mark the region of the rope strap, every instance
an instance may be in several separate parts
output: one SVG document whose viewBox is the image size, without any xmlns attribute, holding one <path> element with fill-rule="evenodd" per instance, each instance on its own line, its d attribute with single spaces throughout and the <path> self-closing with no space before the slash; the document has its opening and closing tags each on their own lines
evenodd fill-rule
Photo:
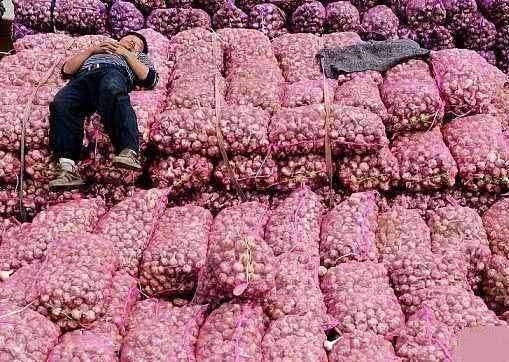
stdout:
<svg viewBox="0 0 509 362">
<path fill-rule="evenodd" d="M 325 155 L 326 167 L 329 184 L 329 202 L 332 206 L 333 192 L 333 172 L 332 153 L 330 139 L 330 112 L 331 114 L 330 96 L 328 82 L 324 72 L 322 75 L 323 87 L 324 106 L 325 116 L 325 121 L 324 125 L 325 131 L 324 141 L 325 149 Z M 321 59 L 321 65 L 323 70 L 323 59 Z"/>
</svg>

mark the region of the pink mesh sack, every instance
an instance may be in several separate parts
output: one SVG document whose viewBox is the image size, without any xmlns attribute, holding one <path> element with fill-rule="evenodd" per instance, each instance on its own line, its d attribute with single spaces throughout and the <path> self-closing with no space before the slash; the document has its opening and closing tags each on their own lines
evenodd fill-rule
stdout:
<svg viewBox="0 0 509 362">
<path fill-rule="evenodd" d="M 284 27 L 286 24 L 286 14 L 277 6 L 271 3 L 265 3 L 261 4 L 258 4 L 252 7 L 249 16 L 248 23 L 250 28 L 258 30 L 266 35 L 271 39 L 277 37 L 282 32 Z"/>
<path fill-rule="evenodd" d="M 278 157 L 284 157 L 290 155 L 299 155 L 312 153 L 323 154 L 325 149 L 324 139 L 325 117 L 324 105 L 311 105 L 292 109 L 283 109 L 275 114 L 269 127 L 269 138 L 274 154 Z M 331 105 L 330 110 L 329 132 L 331 148 L 334 155 L 342 153 L 355 154 L 373 153 L 384 147 L 388 142 L 382 121 L 377 115 L 360 108 L 347 106 Z"/>
<path fill-rule="evenodd" d="M 387 269 L 380 263 L 370 261 L 362 262 L 358 262 L 348 262 L 340 264 L 337 266 L 329 269 L 325 275 L 321 280 L 320 286 L 325 296 L 326 295 L 332 295 L 335 293 L 343 291 L 350 291 L 357 288 L 364 289 L 374 288 L 378 286 L 389 285 L 389 279 Z"/>
<path fill-rule="evenodd" d="M 313 190 L 315 190 L 327 186 L 329 182 L 326 159 L 324 155 L 308 154 L 307 155 L 295 156 L 291 156 L 277 161 L 278 173 L 278 182 L 272 185 L 272 188 L 277 191 L 286 192 L 290 192 L 298 189 L 305 185 Z M 332 166 L 332 173 L 334 173 L 334 163 Z"/>
<path fill-rule="evenodd" d="M 389 274 L 395 294 L 399 296 L 409 293 L 413 293 L 417 290 L 441 286 L 454 286 L 470 289 L 467 279 L 467 262 L 462 254 L 454 251 L 447 251 L 436 255 L 429 250 L 418 250 L 412 253 L 402 254 L 396 257 L 388 266 Z"/>
<path fill-rule="evenodd" d="M 164 209 L 167 199 L 167 195 L 168 191 L 164 189 L 153 189 L 149 190 L 141 190 L 113 207 L 106 215 L 101 218 L 96 227 L 96 232 L 112 241 L 119 258 L 120 268 L 126 271 L 132 276 L 137 277 L 139 270 L 139 263 L 142 257 L 143 250 L 147 247 L 153 232 L 157 225 L 158 220 Z"/>
<path fill-rule="evenodd" d="M 18 158 L 16 154 L 10 152 L 0 151 L 0 182 L 5 183 L 16 183 L 20 169 L 20 163 Z"/>
<path fill-rule="evenodd" d="M 327 48 L 341 47 L 345 47 L 363 42 L 361 38 L 358 33 L 351 31 L 345 32 L 339 32 L 327 34 L 322 34 L 321 39 L 323 42 L 323 46 Z M 356 73 L 352 73 L 351 75 L 358 74 Z M 370 70 L 365 72 L 371 72 Z"/>
<path fill-rule="evenodd" d="M 509 304 L 509 260 L 499 255 L 493 255 L 488 263 L 487 262 L 486 271 L 482 283 L 482 290 L 484 294 L 486 303 L 490 309 L 500 313 L 507 311 Z"/>
<path fill-rule="evenodd" d="M 204 11 L 200 9 L 187 9 L 171 8 L 169 9 L 159 8 L 152 11 L 146 20 L 146 26 L 159 32 L 170 39 L 175 35 L 182 31 L 188 30 L 196 27 L 209 28 L 211 27 L 211 20 L 209 15 Z"/>
<path fill-rule="evenodd" d="M 62 336 L 59 342 L 51 351 L 48 356 L 47 362 L 63 362 L 76 360 L 81 361 L 91 361 L 114 362 L 119 361 L 115 351 L 113 342 L 107 338 L 85 330 L 79 330 L 67 333 Z"/>
<path fill-rule="evenodd" d="M 208 210 L 195 206 L 185 206 L 167 209 L 160 218 L 158 227 L 154 234 L 148 247 L 144 250 L 140 270 L 140 283 L 147 295 L 160 297 L 191 293 L 195 290 L 200 271 L 205 265 L 207 252 L 209 231 L 212 224 L 212 215 Z"/>
<path fill-rule="evenodd" d="M 113 246 L 109 240 L 102 237 L 86 233 L 81 233 L 65 239 L 57 240 L 50 245 L 47 255 L 42 265 L 36 284 L 36 289 L 39 296 L 39 305 L 36 310 L 51 319 L 62 328 L 67 330 L 93 323 L 105 313 L 110 298 L 111 288 L 115 271 L 118 266 L 118 260 L 114 252 Z"/>
<path fill-rule="evenodd" d="M 396 356 L 392 344 L 381 336 L 375 334 L 371 332 L 357 332 L 344 334 L 335 342 L 329 355 L 329 362 L 367 362 L 374 361 L 397 362 L 401 361 Z"/>
<path fill-rule="evenodd" d="M 320 322 L 323 328 L 327 329 L 330 325 L 332 321 L 328 317 L 322 294 L 319 285 L 318 280 L 319 258 L 303 252 L 294 251 L 280 255 L 278 258 L 278 269 L 275 276 L 275 287 L 268 295 L 264 301 L 263 306 L 265 312 L 273 321 L 289 315 L 303 316 L 309 314 L 316 321 Z"/>
<path fill-rule="evenodd" d="M 439 126 L 429 131 L 410 133 L 406 133 L 399 136 L 394 140 L 391 146 L 391 151 L 398 160 L 400 171 L 402 187 L 412 191 L 422 191 L 439 189 L 452 187 L 455 183 L 455 178 L 458 171 L 456 163 L 444 142 Z"/>
<path fill-rule="evenodd" d="M 470 285 L 473 290 L 477 289 L 480 282 L 491 253 L 488 240 L 480 216 L 472 209 L 466 207 L 448 206 L 436 210 L 431 216 L 428 223 L 430 227 L 432 240 L 432 250 L 438 253 L 442 253 L 447 250 L 453 250 L 463 255 L 468 264 L 468 271 L 467 278 Z"/>
<path fill-rule="evenodd" d="M 447 125 L 444 130 L 444 138 L 458 166 L 462 184 L 468 189 L 475 191 L 499 192 L 508 188 L 509 180 L 509 143 L 504 137 L 501 125 L 498 119 L 490 115 L 476 115 L 457 119 Z"/>
<path fill-rule="evenodd" d="M 106 207 L 109 209 L 127 198 L 133 196 L 136 191 L 140 190 L 137 186 L 133 185 L 115 184 L 96 184 L 91 186 L 91 188 L 85 193 L 89 197 L 99 197 L 106 201 Z"/>
<path fill-rule="evenodd" d="M 415 80 L 420 80 L 425 81 L 429 80 L 432 75 L 430 72 L 430 67 L 425 61 L 416 59 L 412 59 L 407 61 L 400 63 L 387 70 L 385 74 L 385 80 L 391 82 Z"/>
<path fill-rule="evenodd" d="M 149 167 L 149 173 L 154 186 L 160 188 L 166 188 L 170 187 L 172 196 L 186 191 L 200 189 L 209 184 L 212 175 L 213 165 L 207 158 L 197 155 L 184 154 L 182 157 L 174 157 L 172 156 L 157 158 L 154 161 Z"/>
<path fill-rule="evenodd" d="M 485 59 L 472 50 L 458 49 L 449 49 L 432 53 L 431 59 L 436 81 L 446 105 L 446 111 L 450 112 L 456 115 L 462 115 L 482 113 L 488 111 L 493 98 L 506 81 L 505 75 L 495 67 L 487 63 Z"/>
<path fill-rule="evenodd" d="M 37 213 L 42 211 L 54 205 L 77 200 L 81 198 L 77 190 L 73 190 L 61 192 L 50 191 L 48 185 L 44 183 L 38 183 L 26 178 L 24 194 L 24 206 L 28 216 L 32 217 Z M 1 208 L 4 209 L 8 216 L 18 216 L 20 211 L 19 207 L 18 191 L 15 185 L 6 185 L 0 193 L 0 200 Z"/>
<path fill-rule="evenodd" d="M 502 321 L 489 309 L 481 298 L 462 288 L 448 286 L 423 289 L 417 291 L 413 293 L 406 294 L 400 297 L 401 306 L 407 315 L 410 316 L 424 306 L 427 306 L 434 315 L 438 321 L 444 323 L 450 330 L 454 334 L 465 328 L 481 326 L 500 325 L 505 325 L 506 323 Z"/>
<path fill-rule="evenodd" d="M 35 286 L 40 271 L 42 266 L 40 262 L 34 262 L 33 264 L 25 266 L 19 269 L 11 275 L 11 273 L 4 273 L 0 279 L 0 301 L 7 302 L 22 308 L 28 305 L 35 304 L 38 296 Z"/>
<path fill-rule="evenodd" d="M 17 361 L 24 361 L 45 362 L 48 354 L 55 344 L 57 344 L 60 332 L 58 327 L 40 314 L 25 308 L 21 310 L 13 304 L 0 302 L 0 342 L 0 359 L 2 362 Z"/>
<path fill-rule="evenodd" d="M 324 85 L 323 80 L 305 80 L 286 84 L 285 83 L 283 90 L 282 101 L 281 103 L 283 107 L 292 108 L 323 103 L 324 97 L 323 85 Z M 326 83 L 329 88 L 329 93 L 330 95 L 334 94 L 334 89 L 336 82 L 329 79 Z M 332 104 L 332 99 L 330 101 Z"/>
<path fill-rule="evenodd" d="M 218 214 L 214 220 L 210 234 L 207 261 L 207 267 L 200 277 L 198 286 L 199 292 L 213 296 L 216 290 L 229 297 L 240 296 L 247 298 L 261 299 L 273 288 L 276 269 L 276 260 L 272 250 L 263 238 L 265 226 L 269 216 L 269 212 L 265 206 L 256 202 L 247 202 L 238 206 L 225 209 Z"/>
<path fill-rule="evenodd" d="M 103 34 L 107 33 L 107 23 L 108 13 L 106 5 L 101 0 L 81 0 L 79 4 L 68 0 L 56 0 L 54 4 L 53 16 L 55 27 L 60 30 L 64 30 L 71 33 L 78 34 Z"/>
<path fill-rule="evenodd" d="M 142 13 L 138 10 L 134 4 L 126 1 L 116 1 L 110 8 L 108 16 L 108 23 L 111 29 L 112 34 L 115 38 L 119 39 L 126 35 L 128 32 L 140 30 L 144 27 L 145 19 Z"/>
<path fill-rule="evenodd" d="M 150 13 L 150 11 L 156 9 L 161 8 L 165 8 L 166 4 L 165 0 L 132 0 L 133 3 L 140 9 L 144 12 L 146 13 Z"/>
<path fill-rule="evenodd" d="M 322 33 L 324 29 L 324 25 L 326 18 L 326 11 L 324 6 L 318 1 L 306 1 L 296 9 L 292 14 L 291 20 L 293 32 L 298 33 L 311 33 L 318 34 Z"/>
<path fill-rule="evenodd" d="M 326 26 L 327 30 L 333 32 L 337 32 L 358 31 L 360 26 L 360 17 L 359 12 L 356 7 L 347 1 L 337 1 L 328 4 L 326 8 Z"/>
<path fill-rule="evenodd" d="M 115 273 L 112 281 L 110 297 L 106 310 L 103 316 L 90 327 L 86 330 L 90 330 L 99 335 L 108 337 L 115 343 L 115 350 L 119 351 L 120 347 L 118 341 L 126 334 L 126 330 L 129 317 L 136 303 L 142 298 L 138 286 L 138 281 L 127 273 L 123 271 L 119 271 Z"/>
<path fill-rule="evenodd" d="M 397 335 L 404 324 L 404 317 L 397 299 L 389 285 L 371 289 L 356 291 L 341 292 L 331 297 L 324 293 L 325 303 L 330 314 L 337 320 L 338 324 L 336 328 L 343 333 L 352 333 L 356 331 L 370 331 L 390 339 Z M 362 316 L 359 320 L 356 316 Z"/>
<path fill-rule="evenodd" d="M 183 109 L 171 111 L 167 111 L 160 115 L 153 125 L 151 131 L 151 138 L 159 150 L 169 154 L 190 152 L 200 154 L 207 157 L 219 157 L 220 153 L 216 131 L 215 110 L 207 108 L 200 108 L 196 109 Z M 269 143 L 267 132 L 269 117 L 264 111 L 248 106 L 230 106 L 222 109 L 219 126 L 223 135 L 225 148 L 229 155 L 257 153 L 261 150 L 265 150 Z"/>
<path fill-rule="evenodd" d="M 170 303 L 158 300 L 149 299 L 137 304 L 132 316 L 129 329 L 122 345 L 120 362 L 132 362 L 144 360 L 176 362 L 183 362 L 196 361 L 194 352 L 199 330 L 205 318 L 206 306 L 195 306 L 173 307 Z"/>
<path fill-rule="evenodd" d="M 288 197 L 283 200 L 279 206 L 272 211 L 265 230 L 265 240 L 277 256 L 285 253 L 297 251 L 305 252 L 314 255 L 318 255 L 318 250 L 320 238 L 320 227 L 324 210 L 320 197 L 308 188 L 304 187 L 291 193 Z"/>
<path fill-rule="evenodd" d="M 399 19 L 390 8 L 384 5 L 378 5 L 371 8 L 362 15 L 361 30 L 367 40 L 376 40 L 380 41 L 385 40 L 392 40 L 397 39 L 398 35 Z"/>
<path fill-rule="evenodd" d="M 444 26 L 432 26 L 431 28 L 427 28 L 423 29 L 419 35 L 423 47 L 427 49 L 434 50 L 452 49 L 456 47 L 456 40 L 453 32 Z M 482 55 L 488 60 L 488 58 L 484 56 L 489 54 L 487 54 Z"/>
<path fill-rule="evenodd" d="M 99 218 L 105 211 L 103 201 L 96 199 L 86 199 L 82 200 L 78 200 L 54 206 L 36 216 L 31 224 L 23 224 L 10 230 L 8 235 L 5 235 L 0 246 L 0 271 L 16 270 L 25 265 L 28 265 L 37 260 L 41 260 L 46 254 L 48 245 L 56 239 L 81 232 L 91 232 L 95 224 Z"/>
<path fill-rule="evenodd" d="M 432 0 L 406 0 L 404 8 L 404 14 L 406 17 L 408 24 L 413 27 L 418 27 L 424 23 L 429 24 L 433 24 L 437 25 L 441 24 L 445 21 L 446 17 L 446 11 L 442 1 Z"/>
<path fill-rule="evenodd" d="M 389 132 L 414 131 L 423 131 L 431 129 L 436 125 L 440 125 L 444 114 L 444 104 L 440 96 L 439 90 L 431 76 L 426 80 L 411 80 L 385 81 L 382 88 L 382 96 L 387 108 L 389 115 L 386 122 Z"/>
<path fill-rule="evenodd" d="M 225 53 L 226 61 L 228 65 L 227 68 L 239 68 L 243 67 L 244 62 L 248 60 L 268 60 L 272 62 L 274 61 L 274 53 L 269 38 L 261 32 L 253 29 L 219 29 L 217 33 L 222 41 L 223 46 Z"/>
<path fill-rule="evenodd" d="M 190 204 L 208 209 L 214 216 L 216 215 L 225 208 L 239 205 L 244 202 L 240 194 L 235 191 L 219 190 L 213 185 L 207 185 L 204 189 L 193 192 L 180 195 L 174 198 L 169 198 L 169 206 L 185 206 Z M 249 191 L 245 191 L 246 201 L 256 201 L 269 207 L 271 198 L 270 195 L 265 192 Z"/>
<path fill-rule="evenodd" d="M 321 76 L 319 64 L 316 58 L 316 55 L 320 49 L 320 38 L 312 34 L 306 33 L 300 33 L 298 34 L 286 34 L 273 40 L 272 44 L 272 48 L 282 70 L 282 74 L 286 81 L 291 83 L 305 80 L 320 79 Z"/>
<path fill-rule="evenodd" d="M 235 360 L 236 361 L 260 361 L 263 359 L 262 350 L 262 339 L 264 335 L 266 318 L 261 307 L 250 302 L 245 303 L 235 302 L 230 302 L 222 305 L 211 313 L 207 318 L 200 330 L 196 346 L 196 360 L 204 362 Z"/>
<path fill-rule="evenodd" d="M 223 100 L 226 92 L 225 79 L 214 74 L 192 74 L 186 73 L 176 76 L 174 72 L 174 77 L 172 80 L 169 90 L 168 106 L 167 109 L 190 108 L 208 107 L 215 108 L 215 87 L 219 88 L 219 95 Z M 218 80 L 218 84 L 214 84 L 216 76 Z"/>
<path fill-rule="evenodd" d="M 52 31 L 52 1 L 48 0 L 17 0 L 13 2 L 16 19 L 19 22 L 23 25 L 34 29 L 35 30 L 43 32 L 48 32 Z"/>
<path fill-rule="evenodd" d="M 386 123 L 388 116 L 387 110 L 381 98 L 378 86 L 375 82 L 368 79 L 359 78 L 355 78 L 340 84 L 336 89 L 334 97 L 334 103 L 336 104 L 362 108 L 377 115 Z"/>
<path fill-rule="evenodd" d="M 320 255 L 322 265 L 328 268 L 333 267 L 339 264 L 353 260 L 357 261 L 378 260 L 378 253 L 376 245 L 376 235 L 378 212 L 378 208 L 376 202 L 376 195 L 370 191 L 365 193 L 356 193 L 335 207 L 324 217 L 321 228 Z"/>
<path fill-rule="evenodd" d="M 328 312 L 337 320 L 338 324 L 336 328 L 343 333 L 352 333 L 358 331 L 370 331 L 390 339 L 399 332 L 404 323 L 404 317 L 396 297 L 389 285 L 386 269 L 382 265 L 370 262 L 359 263 L 354 261 L 336 267 L 329 270 L 321 282 L 321 287 Z"/>
<path fill-rule="evenodd" d="M 12 86 L 4 85 L 0 91 L 0 106 L 14 106 L 28 103 L 36 87 L 26 86 L 18 86 L 10 85 Z M 49 85 L 51 86 L 42 86 L 38 88 L 33 100 L 33 105 L 42 106 L 49 106 L 49 104 L 54 98 L 59 89 L 57 87 Z"/>
<path fill-rule="evenodd" d="M 246 156 L 237 155 L 230 158 L 229 163 L 235 178 L 230 177 L 230 172 L 224 161 L 219 161 L 214 170 L 214 179 L 227 190 L 235 190 L 237 185 L 246 190 L 266 189 L 278 183 L 278 166 L 269 154 L 265 156 L 260 155 Z"/>
<path fill-rule="evenodd" d="M 236 6 L 235 6 L 233 1 L 226 1 L 226 4 L 215 11 L 212 20 L 212 24 L 215 29 L 230 28 L 248 28 L 248 16 L 246 13 Z"/>
<path fill-rule="evenodd" d="M 482 219 L 487 236 L 489 240 L 489 246 L 493 253 L 509 259 L 509 245 L 507 241 L 509 237 L 509 199 L 505 198 L 497 202 L 486 211 L 482 217 Z"/>
<path fill-rule="evenodd" d="M 6 151 L 17 152 L 21 144 L 21 137 L 22 129 L 21 125 L 24 114 L 25 105 L 16 105 L 14 106 L 4 106 L 0 107 L 0 148 Z M 39 106 L 34 106 L 25 127 L 25 148 L 34 149 L 47 148 L 49 141 L 49 111 L 47 107 Z"/>
<path fill-rule="evenodd" d="M 400 177 L 400 172 L 398 162 L 396 158 L 391 152 L 389 147 L 385 147 L 376 153 L 365 155 L 361 155 L 343 156 L 337 163 L 338 174 L 341 184 L 348 190 L 352 192 L 361 192 L 376 189 L 384 191 L 389 191 L 395 188 L 399 185 Z"/>
<path fill-rule="evenodd" d="M 377 245 L 380 257 L 380 261 L 384 263 L 390 263 L 401 255 L 410 255 L 417 252 L 424 251 L 431 251 L 431 243 L 430 230 L 420 215 L 418 211 L 404 208 L 400 206 L 395 206 L 386 212 L 379 214 L 378 220 L 377 239 Z"/>
<path fill-rule="evenodd" d="M 0 75 L 0 79 L 3 84 L 11 86 L 27 86 L 31 87 L 37 85 L 44 80 L 46 85 L 54 87 L 61 87 L 66 84 L 66 80 L 62 79 L 60 72 L 56 71 L 48 75 L 48 70 L 56 64 L 55 68 L 59 70 L 65 57 L 60 54 L 41 54 L 43 50 L 36 50 L 28 52 L 22 52 L 15 55 L 4 57 L 0 63 L 5 72 Z"/>
<path fill-rule="evenodd" d="M 264 360 L 272 362 L 297 361 L 306 361 L 327 362 L 328 360 L 323 344 L 326 340 L 326 336 L 318 322 L 309 315 L 301 316 L 295 316 L 291 315 L 271 322 L 263 338 L 262 347 Z"/>
<path fill-rule="evenodd" d="M 169 43 L 169 57 L 175 64 L 174 73 L 181 74 L 186 74 L 192 69 L 202 74 L 205 70 L 212 74 L 224 71 L 224 51 L 221 37 L 208 29 L 198 28 L 191 29 L 183 31 L 172 37 Z"/>
<path fill-rule="evenodd" d="M 456 186 L 449 190 L 440 190 L 429 192 L 423 192 L 415 193 L 405 192 L 399 193 L 388 200 L 389 205 L 394 206 L 399 206 L 410 209 L 415 209 L 424 218 L 429 218 L 430 212 L 442 207 L 453 205 L 459 205 L 465 207 L 469 207 L 481 214 L 491 207 L 498 199 L 497 195 L 484 192 L 472 192 Z"/>
<path fill-rule="evenodd" d="M 431 310 L 425 305 L 411 316 L 407 322 L 405 328 L 401 334 L 396 340 L 396 352 L 398 356 L 411 360 L 422 361 L 442 361 L 453 360 L 453 351 L 457 342 L 456 338 L 448 327 L 442 322 L 438 321 Z"/>
<path fill-rule="evenodd" d="M 228 105 L 240 105 L 258 107 L 271 114 L 275 112 L 280 108 L 281 90 L 281 85 L 284 81 L 276 60 L 273 56 L 272 59 L 250 59 L 243 62 L 241 66 L 229 66 L 226 81 L 228 85 L 227 91 L 225 99 Z"/>
</svg>

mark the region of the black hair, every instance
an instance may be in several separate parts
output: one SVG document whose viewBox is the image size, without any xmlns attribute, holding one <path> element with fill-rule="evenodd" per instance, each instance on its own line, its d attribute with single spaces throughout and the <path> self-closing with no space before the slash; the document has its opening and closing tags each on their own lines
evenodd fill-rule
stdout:
<svg viewBox="0 0 509 362">
<path fill-rule="evenodd" d="M 143 53 L 148 54 L 149 50 L 147 41 L 145 37 L 141 34 L 136 32 L 127 32 L 123 37 L 129 36 L 130 35 L 135 36 L 140 39 L 143 43 Z"/>
</svg>

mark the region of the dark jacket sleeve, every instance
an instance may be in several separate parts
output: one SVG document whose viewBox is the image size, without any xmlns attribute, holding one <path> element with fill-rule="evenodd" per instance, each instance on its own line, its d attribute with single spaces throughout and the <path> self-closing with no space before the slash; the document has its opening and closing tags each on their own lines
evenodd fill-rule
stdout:
<svg viewBox="0 0 509 362">
<path fill-rule="evenodd" d="M 138 81 L 138 84 L 143 87 L 149 89 L 154 89 L 158 82 L 159 78 L 159 76 L 155 68 L 149 68 L 149 71 L 146 78 L 142 81 Z"/>
<path fill-rule="evenodd" d="M 159 75 L 153 63 L 147 55 L 143 53 L 139 53 L 138 56 L 139 61 L 146 65 L 149 69 L 147 76 L 144 80 L 138 80 L 137 84 L 142 87 L 148 89 L 154 89 L 156 86 L 159 80 Z"/>
</svg>

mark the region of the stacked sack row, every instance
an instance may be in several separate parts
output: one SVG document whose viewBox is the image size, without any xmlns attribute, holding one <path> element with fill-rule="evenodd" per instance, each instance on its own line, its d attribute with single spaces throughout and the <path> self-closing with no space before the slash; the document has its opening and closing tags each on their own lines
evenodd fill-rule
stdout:
<svg viewBox="0 0 509 362">
<path fill-rule="evenodd" d="M 316 55 L 323 48 L 358 44 L 362 41 L 357 34 L 349 32 L 318 36 L 311 34 L 287 34 L 271 41 L 259 31 L 246 29 L 223 29 L 217 32 L 197 28 L 181 32 L 171 40 L 150 29 L 140 31 L 148 38 L 152 57 L 162 77 L 155 91 L 132 91 L 131 100 L 138 117 L 142 155 L 147 166 L 145 173 L 121 172 L 110 168 L 112 150 L 97 114 L 90 117 L 85 132 L 89 151 L 81 165 L 82 172 L 94 185 L 92 193 L 106 197 L 112 205 L 137 187 L 151 182 L 155 187 L 171 187 L 175 203 L 227 204 L 240 199 L 264 198 L 268 192 L 285 193 L 305 184 L 325 194 L 331 179 L 347 192 L 382 190 L 392 202 L 425 210 L 449 203 L 450 199 L 484 212 L 509 185 L 507 143 L 509 95 L 505 86 L 506 76 L 473 51 L 455 49 L 433 52 L 429 63 L 415 59 L 398 65 L 383 74 L 371 71 L 342 75 L 335 79 L 324 79 Z M 5 167 L 0 174 L 0 182 L 11 186 L 2 189 L 2 215 L 12 215 L 15 211 L 22 119 L 27 116 L 25 142 L 27 175 L 38 184 L 26 193 L 38 195 L 38 209 L 45 205 L 48 192 L 41 189 L 54 175 L 47 148 L 48 122 L 48 104 L 63 83 L 58 70 L 65 56 L 106 38 L 100 36 L 69 37 L 61 34 L 43 34 L 25 37 L 15 43 L 16 54 L 4 58 L 0 64 L 5 69 L 2 105 L 1 159 Z M 50 55 L 43 54 L 43 48 L 56 50 Z M 38 88 L 32 100 L 32 87 Z M 48 68 L 53 72 L 44 80 Z M 73 195 L 64 194 L 57 197 L 69 198 Z"/>
<path fill-rule="evenodd" d="M 67 361 L 73 358 L 92 359 L 102 355 L 113 361 L 174 360 L 212 361 L 249 358 L 254 361 L 346 361 L 355 356 L 363 360 L 451 360 L 459 333 L 470 327 L 504 325 L 509 306 L 507 235 L 509 220 L 507 199 L 497 202 L 482 218 L 471 208 L 456 206 L 437 209 L 426 223 L 416 210 L 396 206 L 385 212 L 379 210 L 375 192 L 356 193 L 326 212 L 319 196 L 306 187 L 295 191 L 274 208 L 259 202 L 249 202 L 223 209 L 215 218 L 208 210 L 195 206 L 165 208 L 168 189 L 153 189 L 139 192 L 107 211 L 101 199 L 82 199 L 51 207 L 37 215 L 32 223 L 17 225 L 4 221 L 0 244 L 0 322 L 6 326 L 0 330 L 0 352 L 10 360 L 30 357 L 35 361 Z"/>
<path fill-rule="evenodd" d="M 507 128 L 507 93 L 504 87 L 507 77 L 474 52 L 466 50 L 446 50 L 433 53 L 429 64 L 421 60 L 412 60 L 392 68 L 383 75 L 372 71 L 340 77 L 336 80 L 323 80 L 315 54 L 324 47 L 351 45 L 362 41 L 355 33 L 335 33 L 320 37 L 310 34 L 286 34 L 272 41 L 272 49 L 279 63 L 285 83 L 279 87 L 280 98 L 276 98 L 271 86 L 277 83 L 265 81 L 265 94 L 248 94 L 250 110 L 254 118 L 239 127 L 221 126 L 222 142 L 213 123 L 202 120 L 216 115 L 216 111 L 190 111 L 166 113 L 153 124 L 152 141 L 161 150 L 175 154 L 189 152 L 213 159 L 221 155 L 220 142 L 228 155 L 230 167 L 223 162 L 215 163 L 214 182 L 228 189 L 289 191 L 304 182 L 314 189 L 327 185 L 330 171 L 326 161 L 325 127 L 328 120 L 330 149 L 333 161 L 330 168 L 343 189 L 352 192 L 374 189 L 391 193 L 403 191 L 404 195 L 396 195 L 396 202 L 410 202 L 436 194 L 453 198 L 483 211 L 508 186 L 505 132 Z M 227 75 L 226 103 L 230 105 L 240 104 L 233 95 L 236 88 Z M 211 88 L 205 102 L 196 96 L 187 100 L 188 107 L 214 102 Z M 225 30 L 217 33 L 221 40 L 228 39 L 223 34 L 242 34 L 247 40 L 253 32 L 248 30 Z M 208 124 L 207 131 L 191 132 L 199 124 Z M 231 72 L 228 66 L 231 51 L 226 50 L 227 74 Z M 216 95 L 222 95 L 222 83 L 218 83 Z M 257 50 L 257 45 L 250 42 L 246 46 Z M 265 68 L 270 70 L 274 63 L 271 59 Z M 252 82 L 244 81 L 247 93 Z M 257 80 L 259 72 L 253 72 L 251 79 Z M 214 146 L 206 150 L 202 149 L 204 143 Z M 241 41 L 235 43 L 236 49 L 243 48 Z M 228 113 L 228 107 L 220 110 L 223 116 Z M 271 70 L 265 76 L 273 78 Z"/>
<path fill-rule="evenodd" d="M 509 21 L 507 1 L 467 0 L 462 1 L 412 0 L 379 2 L 375 0 L 360 0 L 329 2 L 294 0 L 288 1 L 272 0 L 262 1 L 240 0 L 214 0 L 210 1 L 198 0 L 116 0 L 112 1 L 90 0 L 80 3 L 64 0 L 15 0 L 14 40 L 38 32 L 63 31 L 72 34 L 109 34 L 116 38 L 121 37 L 129 31 L 150 27 L 170 38 L 183 31 L 198 27 L 219 29 L 228 28 L 248 28 L 261 31 L 272 39 L 290 32 L 318 34 L 355 31 L 365 40 L 386 40 L 404 38 L 419 42 L 425 48 L 435 50 L 462 48 L 474 50 L 492 64 L 507 72 L 509 68 Z"/>
<path fill-rule="evenodd" d="M 16 53 L 5 57 L 0 61 L 0 66 L 5 71 L 2 80 L 4 86 L 1 91 L 0 112 L 2 121 L 0 128 L 0 161 L 2 165 L 0 173 L 1 195 L 0 215 L 14 215 L 18 210 L 17 193 L 20 187 L 24 188 L 24 205 L 31 211 L 36 211 L 50 204 L 74 198 L 74 192 L 52 193 L 47 188 L 48 181 L 56 177 L 58 171 L 48 149 L 49 123 L 49 105 L 60 88 L 67 84 L 60 74 L 63 61 L 72 55 L 86 48 L 97 45 L 107 39 L 103 36 L 90 35 L 74 38 L 60 34 L 42 34 L 25 38 L 15 43 Z M 133 181 L 139 176 L 132 172 L 122 172 L 112 168 L 110 160 L 113 151 L 104 131 L 99 114 L 93 114 L 86 122 L 83 141 L 84 153 L 80 168 L 84 177 L 94 183 L 93 188 L 86 191 L 104 197 L 113 203 L 123 198 L 134 189 Z M 153 91 L 135 90 L 130 95 L 131 101 L 137 115 L 142 148 L 147 146 L 150 127 L 155 115 L 163 108 L 166 101 L 166 90 L 169 79 L 170 67 L 168 60 L 168 39 L 152 30 L 148 29 L 141 31 L 149 43 L 150 54 L 160 74 L 160 81 Z M 24 136 L 25 182 L 20 186 L 20 160 L 23 132 Z"/>
</svg>

